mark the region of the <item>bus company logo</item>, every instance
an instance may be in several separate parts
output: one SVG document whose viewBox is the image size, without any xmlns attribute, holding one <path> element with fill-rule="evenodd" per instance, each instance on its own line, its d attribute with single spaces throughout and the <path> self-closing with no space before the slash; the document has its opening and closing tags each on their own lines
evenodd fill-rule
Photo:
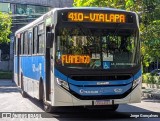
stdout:
<svg viewBox="0 0 160 121">
<path fill-rule="evenodd" d="M 97 82 L 97 85 L 108 85 L 110 83 L 108 82 Z"/>
<path fill-rule="evenodd" d="M 114 88 L 114 92 L 119 93 L 120 93 L 124 90 L 120 88 L 116 88 L 115 90 Z"/>
<path fill-rule="evenodd" d="M 33 72 L 41 72 L 42 68 L 42 64 L 40 62 L 38 66 L 37 65 L 37 68 L 35 64 L 32 65 L 32 68 Z"/>
<path fill-rule="evenodd" d="M 11 113 L 2 113 L 1 118 L 12 118 L 12 117 Z"/>
<path fill-rule="evenodd" d="M 80 92 L 82 94 L 97 94 L 100 93 L 96 90 L 88 90 L 80 89 L 79 93 Z"/>
</svg>

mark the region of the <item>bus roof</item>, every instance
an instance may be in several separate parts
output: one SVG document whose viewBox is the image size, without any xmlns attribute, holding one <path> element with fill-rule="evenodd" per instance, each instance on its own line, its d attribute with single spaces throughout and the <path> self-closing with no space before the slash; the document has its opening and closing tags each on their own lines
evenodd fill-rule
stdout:
<svg viewBox="0 0 160 121">
<path fill-rule="evenodd" d="M 97 10 L 108 10 L 121 11 L 127 11 L 125 10 L 112 8 L 102 7 L 69 7 L 66 9 L 84 9 Z M 67 8 L 63 8 L 61 9 L 65 9 Z"/>
<path fill-rule="evenodd" d="M 15 32 L 15 35 L 26 30 L 27 29 L 34 26 L 36 24 L 38 24 L 44 20 L 43 18 L 45 17 L 43 16 L 50 15 L 56 11 L 59 10 L 70 10 L 68 9 L 73 10 L 73 9 L 77 10 L 75 9 L 89 10 L 102 10 L 115 11 L 124 12 L 128 12 L 125 10 L 112 8 L 100 7 L 66 7 L 62 8 L 54 8 L 50 11 L 46 13 L 32 22 L 25 26 L 21 28 Z M 134 13 L 136 12 L 127 11 L 130 13 Z"/>
</svg>

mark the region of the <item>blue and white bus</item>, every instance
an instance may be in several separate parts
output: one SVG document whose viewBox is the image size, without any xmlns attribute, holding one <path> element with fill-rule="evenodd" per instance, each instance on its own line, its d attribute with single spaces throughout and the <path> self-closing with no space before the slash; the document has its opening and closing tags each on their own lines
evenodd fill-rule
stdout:
<svg viewBox="0 0 160 121">
<path fill-rule="evenodd" d="M 48 112 L 55 107 L 67 106 L 106 107 L 111 107 L 113 111 L 117 109 L 119 104 L 130 103 L 137 103 L 141 101 L 141 68 L 140 51 L 139 28 L 139 21 L 136 13 L 122 10 L 107 8 L 89 8 L 86 7 L 82 8 L 56 8 L 45 14 L 36 20 L 20 29 L 15 33 L 16 41 L 15 39 L 14 71 L 14 79 L 17 85 L 21 88 L 23 96 L 29 95 L 43 101 L 44 105 L 44 110 Z"/>
</svg>

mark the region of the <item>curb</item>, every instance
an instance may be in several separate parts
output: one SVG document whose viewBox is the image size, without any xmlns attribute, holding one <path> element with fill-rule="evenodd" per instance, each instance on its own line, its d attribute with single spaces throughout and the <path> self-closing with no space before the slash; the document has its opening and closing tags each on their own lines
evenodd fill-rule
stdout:
<svg viewBox="0 0 160 121">
<path fill-rule="evenodd" d="M 148 98 L 159 99 L 160 101 L 160 91 L 158 90 L 159 91 L 155 90 L 157 91 L 150 89 L 149 88 L 146 92 L 146 90 L 142 90 L 142 98 Z"/>
<path fill-rule="evenodd" d="M 0 79 L 0 81 L 14 81 L 11 79 Z"/>
</svg>

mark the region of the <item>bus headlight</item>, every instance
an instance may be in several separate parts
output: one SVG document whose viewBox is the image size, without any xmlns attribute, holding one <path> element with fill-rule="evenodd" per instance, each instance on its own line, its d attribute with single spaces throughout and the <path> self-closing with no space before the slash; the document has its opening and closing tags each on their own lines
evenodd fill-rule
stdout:
<svg viewBox="0 0 160 121">
<path fill-rule="evenodd" d="M 141 81 L 141 77 L 139 77 L 139 78 L 133 81 L 132 89 L 138 85 Z"/>
<path fill-rule="evenodd" d="M 62 80 L 58 78 L 56 78 L 57 84 L 66 89 L 67 90 L 69 90 L 69 86 L 67 82 Z"/>
</svg>

